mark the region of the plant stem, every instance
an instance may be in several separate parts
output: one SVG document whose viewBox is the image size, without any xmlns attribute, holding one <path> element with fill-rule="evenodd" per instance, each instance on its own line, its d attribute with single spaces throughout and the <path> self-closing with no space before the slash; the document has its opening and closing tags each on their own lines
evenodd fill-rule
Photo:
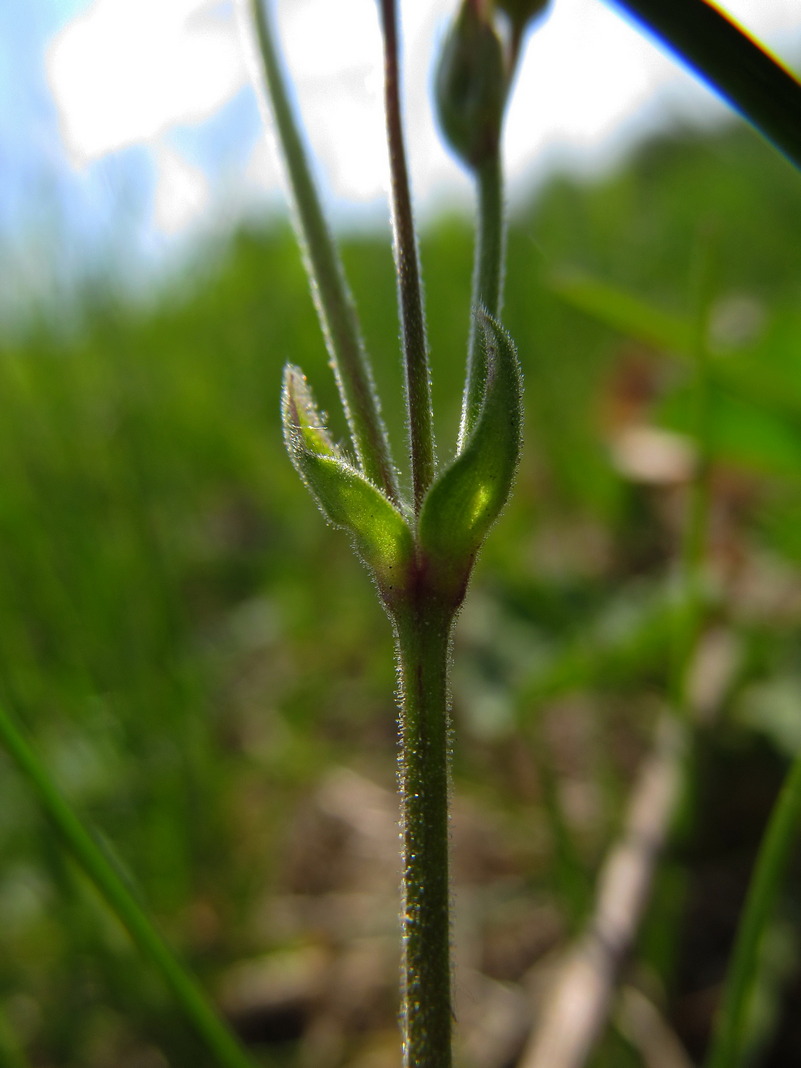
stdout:
<svg viewBox="0 0 801 1068">
<path fill-rule="evenodd" d="M 498 317 L 502 305 L 505 240 L 503 205 L 503 182 L 500 152 L 496 150 L 478 167 L 475 174 L 478 200 L 478 216 L 471 299 L 473 310 L 482 307 L 494 317 Z M 480 409 L 484 387 L 484 376 L 480 350 L 480 335 L 474 314 L 472 318 L 468 347 L 468 358 L 462 421 L 459 434 L 458 448 L 461 448 L 474 423 Z"/>
<path fill-rule="evenodd" d="M 126 929 L 141 952 L 159 971 L 197 1033 L 214 1055 L 221 1068 L 253 1068 L 253 1064 L 232 1033 L 220 1019 L 193 977 L 175 956 L 137 902 L 114 867 L 66 800 L 56 788 L 43 765 L 7 713 L 0 707 L 0 740 L 31 788 L 44 812 L 57 831 L 65 847 L 85 872 L 94 886 Z"/>
<path fill-rule="evenodd" d="M 408 427 L 409 432 L 414 506 L 417 514 L 434 474 L 434 439 L 430 376 L 419 264 L 401 115 L 396 0 L 381 0 L 380 7 L 383 31 L 385 70 L 385 110 L 391 174 L 393 231 L 403 345 Z"/>
<path fill-rule="evenodd" d="M 360 333 L 355 307 L 334 242 L 326 222 L 300 130 L 300 124 L 291 107 L 285 78 L 274 41 L 274 33 L 265 9 L 265 0 L 250 0 L 264 73 L 293 198 L 298 234 L 307 273 L 361 469 L 398 504 L 400 497 L 387 434 L 383 423 L 368 357 Z"/>
<path fill-rule="evenodd" d="M 453 615 L 451 609 L 441 609 L 424 588 L 394 616 L 400 677 L 401 747 L 399 762 L 403 835 L 402 915 L 403 950 L 401 1008 L 405 1068 L 449 1068 L 451 1061 L 451 995 L 448 850 L 449 728 L 447 675 Z"/>
<path fill-rule="evenodd" d="M 500 153 L 495 150 L 480 167 L 477 174 L 477 183 L 479 199 L 478 210 L 479 223 L 473 284 L 474 304 L 481 304 L 495 319 L 500 315 L 503 293 L 503 270 L 505 238 L 503 219 L 503 183 Z"/>
<path fill-rule="evenodd" d="M 758 967 L 758 958 L 763 937 L 771 917 L 778 892 L 791 852 L 797 843 L 801 814 L 801 756 L 797 756 L 786 778 L 760 846 L 739 927 L 725 986 L 724 996 L 710 1050 L 705 1061 L 705 1068 L 734 1068 L 745 1063 L 747 1057 L 750 997 Z"/>
</svg>

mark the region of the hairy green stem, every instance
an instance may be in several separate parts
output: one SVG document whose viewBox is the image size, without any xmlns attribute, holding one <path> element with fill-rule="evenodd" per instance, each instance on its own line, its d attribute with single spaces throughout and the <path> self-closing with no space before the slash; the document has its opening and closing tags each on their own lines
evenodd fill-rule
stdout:
<svg viewBox="0 0 801 1068">
<path fill-rule="evenodd" d="M 750 997 L 759 965 L 759 953 L 764 935 L 770 921 L 777 896 L 792 850 L 796 847 L 801 823 L 801 756 L 797 756 L 786 778 L 760 846 L 739 927 L 725 986 L 724 996 L 710 1050 L 705 1061 L 705 1068 L 737 1068 L 746 1062 L 750 1019 Z"/>
<path fill-rule="evenodd" d="M 423 589 L 394 616 L 398 655 L 401 716 L 401 746 L 399 765 L 403 833 L 402 916 L 403 955 L 401 1012 L 405 1068 L 449 1068 L 451 1061 L 451 993 L 448 836 L 449 770 L 449 700 L 447 680 L 453 613 L 440 607 Z"/>
<path fill-rule="evenodd" d="M 501 309 L 503 296 L 503 270 L 505 242 L 502 167 L 500 153 L 496 148 L 475 171 L 478 203 L 478 216 L 472 287 L 472 306 L 473 310 L 482 307 L 497 319 Z M 480 410 L 484 391 L 484 376 L 480 348 L 481 342 L 476 320 L 473 315 L 468 346 L 468 359 L 462 422 L 460 427 L 458 447 L 460 448 L 473 426 Z"/>
<path fill-rule="evenodd" d="M 473 305 L 481 305 L 495 318 L 499 318 L 503 297 L 503 268 L 505 245 L 503 193 L 503 181 L 500 154 L 496 149 L 479 168 L 477 173 L 478 205 L 478 229 L 473 284 Z"/>
<path fill-rule="evenodd" d="M 702 0 L 608 0 L 630 13 L 708 82 L 737 110 L 797 166 L 801 168 L 801 85 L 793 75 L 713 5 Z"/>
<path fill-rule="evenodd" d="M 325 218 L 297 118 L 293 112 L 271 25 L 265 7 L 266 0 L 250 0 L 267 88 L 291 188 L 298 232 L 306 269 L 359 462 L 362 471 L 394 501 L 400 501 L 396 473 L 392 462 L 388 437 L 382 419 L 369 361 L 360 332 L 355 307 L 333 239 Z"/>
<path fill-rule="evenodd" d="M 38 757 L 4 709 L 0 708 L 0 739 L 60 837 L 66 849 L 83 869 L 94 886 L 126 929 L 142 954 L 160 973 L 191 1025 L 213 1054 L 221 1068 L 255 1068 L 232 1033 L 222 1022 L 193 977 L 175 956 L 137 902 L 119 874 L 66 800 L 56 788 Z"/>
<path fill-rule="evenodd" d="M 381 0 L 380 7 L 383 31 L 385 74 L 385 110 L 391 174 L 394 251 L 397 272 L 403 346 L 408 426 L 415 511 L 419 513 L 423 499 L 433 477 L 435 460 L 431 387 L 420 272 L 402 124 L 398 48 L 397 15 L 395 0 Z"/>
</svg>

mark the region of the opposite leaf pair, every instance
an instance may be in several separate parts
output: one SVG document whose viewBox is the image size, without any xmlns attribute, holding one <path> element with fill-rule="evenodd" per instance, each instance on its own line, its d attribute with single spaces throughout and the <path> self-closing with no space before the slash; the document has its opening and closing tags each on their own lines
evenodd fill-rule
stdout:
<svg viewBox="0 0 801 1068">
<path fill-rule="evenodd" d="M 332 440 L 321 419 L 304 376 L 295 366 L 287 366 L 284 377 L 283 422 L 285 439 L 290 458 L 329 522 L 350 532 L 357 552 L 373 575 L 384 604 L 391 613 L 424 575 L 427 588 L 454 612 L 461 602 L 476 554 L 508 498 L 520 454 L 522 411 L 521 374 L 515 347 L 504 329 L 485 312 L 477 313 L 483 337 L 483 397 L 481 407 L 456 457 L 435 477 L 424 498 L 418 517 L 407 506 L 397 507 L 382 490 L 375 486 Z"/>
</svg>

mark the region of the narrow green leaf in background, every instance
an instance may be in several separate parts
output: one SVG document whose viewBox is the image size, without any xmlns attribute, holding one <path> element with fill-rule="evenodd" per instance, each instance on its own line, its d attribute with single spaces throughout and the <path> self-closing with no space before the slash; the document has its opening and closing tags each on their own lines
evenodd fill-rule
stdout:
<svg viewBox="0 0 801 1068">
<path fill-rule="evenodd" d="M 551 288 L 558 296 L 577 309 L 608 327 L 658 350 L 687 356 L 692 350 L 692 327 L 685 317 L 669 313 L 638 296 L 608 282 L 576 270 L 561 272 L 553 278 Z"/>
<path fill-rule="evenodd" d="M 702 0 L 610 0 L 629 13 L 707 82 L 797 166 L 801 169 L 801 85 L 789 70 L 716 7 Z"/>
<path fill-rule="evenodd" d="M 782 786 L 759 849 L 740 922 L 726 980 L 715 1032 L 704 1063 L 706 1068 L 730 1068 L 745 1063 L 746 1052 L 749 1046 L 750 1000 L 759 970 L 759 952 L 770 922 L 793 848 L 797 846 L 801 816 L 801 756 L 797 756 Z"/>
<path fill-rule="evenodd" d="M 187 1020 L 207 1047 L 219 1068 L 254 1068 L 254 1064 L 237 1037 L 222 1019 L 193 975 L 174 953 L 141 906 L 114 864 L 55 784 L 34 750 L 5 709 L 0 706 L 0 741 L 26 782 L 56 833 L 61 845 L 82 869 L 95 889 L 127 931 L 142 955 L 160 974 Z"/>
</svg>

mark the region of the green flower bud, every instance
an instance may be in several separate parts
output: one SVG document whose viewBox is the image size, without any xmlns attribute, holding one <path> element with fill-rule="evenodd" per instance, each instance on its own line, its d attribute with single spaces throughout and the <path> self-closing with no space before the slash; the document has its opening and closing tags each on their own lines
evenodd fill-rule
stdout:
<svg viewBox="0 0 801 1068">
<path fill-rule="evenodd" d="M 541 14 L 547 7 L 551 0 L 496 0 L 496 7 L 505 13 L 514 25 L 521 28 Z"/>
<path fill-rule="evenodd" d="M 469 0 L 465 0 L 444 42 L 436 74 L 435 94 L 439 123 L 445 140 L 457 156 L 471 169 L 476 169 L 498 150 L 508 86 L 502 44 L 492 25 Z"/>
</svg>

